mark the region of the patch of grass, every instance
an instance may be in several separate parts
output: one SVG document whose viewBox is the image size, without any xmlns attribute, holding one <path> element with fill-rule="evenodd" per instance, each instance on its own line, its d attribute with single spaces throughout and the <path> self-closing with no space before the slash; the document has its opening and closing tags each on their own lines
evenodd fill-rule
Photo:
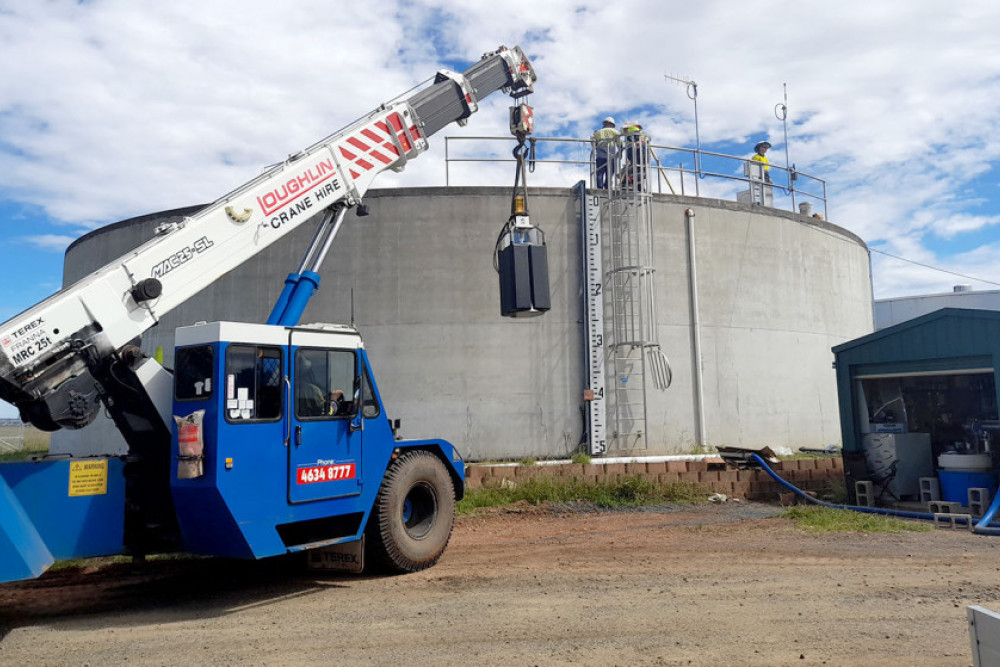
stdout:
<svg viewBox="0 0 1000 667">
<path fill-rule="evenodd" d="M 34 455 L 44 454 L 48 452 L 49 447 L 50 433 L 42 431 L 32 426 L 24 426 L 23 431 L 23 449 L 12 452 L 0 452 L 0 462 L 6 462 L 23 461 Z M 20 437 L 22 433 L 22 426 L 7 427 L 0 427 L 0 437 Z"/>
<path fill-rule="evenodd" d="M 891 516 L 836 509 L 819 506 L 795 506 L 785 511 L 785 516 L 794 520 L 799 527 L 811 532 L 864 532 L 899 533 L 908 531 L 923 532 L 935 530 L 931 524 L 913 520 L 907 520 Z"/>
<path fill-rule="evenodd" d="M 571 462 L 575 464 L 589 464 L 592 462 L 592 458 L 588 455 L 582 452 L 576 452 L 571 458 Z"/>
<path fill-rule="evenodd" d="M 848 503 L 848 499 L 846 481 L 842 476 L 838 478 L 828 479 L 827 488 L 820 494 L 820 498 L 829 502 L 837 504 L 844 504 Z"/>
<path fill-rule="evenodd" d="M 679 482 L 665 483 L 655 483 L 641 477 L 628 477 L 619 481 L 590 483 L 572 479 L 567 480 L 542 477 L 489 485 L 468 491 L 457 507 L 458 514 L 470 514 L 477 508 L 506 506 L 523 501 L 533 505 L 538 505 L 544 502 L 590 502 L 602 507 L 631 507 L 669 503 L 688 503 L 703 502 L 710 493 L 703 485 Z"/>
<path fill-rule="evenodd" d="M 537 460 L 531 457 L 524 457 L 517 460 L 516 463 L 523 466 L 532 466 L 537 465 Z"/>
</svg>

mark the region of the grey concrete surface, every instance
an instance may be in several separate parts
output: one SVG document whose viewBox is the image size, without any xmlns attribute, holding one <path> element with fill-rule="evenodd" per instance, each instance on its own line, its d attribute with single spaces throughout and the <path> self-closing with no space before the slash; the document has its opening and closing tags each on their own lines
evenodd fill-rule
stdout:
<svg viewBox="0 0 1000 667">
<path fill-rule="evenodd" d="M 323 281 L 301 321 L 351 322 L 363 333 L 389 417 L 402 419 L 404 437 L 442 437 L 455 443 L 469 460 L 565 456 L 576 450 L 584 434 L 584 362 L 578 202 L 572 189 L 529 189 L 530 218 L 547 232 L 553 309 L 543 317 L 511 321 L 499 315 L 498 277 L 491 265 L 496 236 L 509 214 L 509 188 L 452 188 L 373 190 L 365 197 L 372 215 L 359 219 L 351 212 L 323 268 Z M 837 226 L 793 213 L 710 199 L 657 195 L 653 202 L 659 335 L 674 372 L 674 385 L 665 392 L 649 390 L 647 455 L 686 452 L 696 446 L 689 272 L 685 208 L 695 211 L 707 444 L 713 445 L 823 446 L 840 442 L 831 346 L 873 331 L 868 251 L 861 240 Z M 173 328 L 200 320 L 264 321 L 288 273 L 295 269 L 313 230 L 308 224 L 199 293 L 143 337 L 143 348 L 150 353 L 162 345 L 168 367 L 172 366 Z M 66 285 L 147 239 L 162 219 L 154 215 L 114 224 L 81 238 L 66 252 Z M 74 435 L 87 441 L 89 428 Z"/>
</svg>

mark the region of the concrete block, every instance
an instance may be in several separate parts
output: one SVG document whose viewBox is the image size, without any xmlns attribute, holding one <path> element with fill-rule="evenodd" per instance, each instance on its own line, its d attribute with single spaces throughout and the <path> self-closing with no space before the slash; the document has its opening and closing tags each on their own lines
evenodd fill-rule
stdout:
<svg viewBox="0 0 1000 667">
<path fill-rule="evenodd" d="M 667 467 L 667 472 L 671 472 L 684 473 L 688 471 L 688 463 L 690 462 L 684 461 L 666 461 Z"/>
<path fill-rule="evenodd" d="M 646 463 L 632 462 L 625 464 L 625 475 L 645 475 L 647 472 L 647 468 Z"/>
<path fill-rule="evenodd" d="M 619 464 L 605 464 L 605 474 L 610 475 L 615 474 L 619 475 L 624 474 L 626 469 L 625 464 L 617 463 Z"/>
<path fill-rule="evenodd" d="M 783 472 L 782 477 L 787 481 L 798 483 L 800 482 L 804 482 L 810 479 L 810 471 L 801 469 L 796 467 Z"/>
<path fill-rule="evenodd" d="M 934 523 L 937 528 L 966 528 L 971 531 L 974 525 L 972 516 L 968 514 L 947 512 L 941 513 L 934 513 Z"/>
<path fill-rule="evenodd" d="M 938 478 L 934 477 L 919 477 L 920 493 L 920 502 L 940 501 L 940 484 Z"/>
<path fill-rule="evenodd" d="M 969 513 L 976 518 L 982 517 L 985 513 L 989 506 L 991 501 L 990 494 L 990 490 L 986 488 L 968 488 L 968 501 Z"/>
<path fill-rule="evenodd" d="M 650 462 L 646 464 L 647 468 L 647 472 L 654 474 L 666 473 L 668 470 L 667 466 L 667 462 Z"/>
<path fill-rule="evenodd" d="M 589 476 L 595 476 L 600 475 L 604 473 L 604 464 L 596 464 L 593 463 L 589 464 L 582 464 L 582 470 L 583 474 Z"/>
<path fill-rule="evenodd" d="M 855 481 L 855 487 L 856 505 L 861 506 L 869 507 L 874 505 L 874 486 L 872 482 L 868 481 Z"/>
<path fill-rule="evenodd" d="M 730 482 L 731 490 L 731 494 L 735 497 L 745 498 L 750 492 L 750 482 Z"/>
<path fill-rule="evenodd" d="M 713 471 L 707 471 L 703 472 L 699 472 L 697 475 L 697 481 L 700 483 L 707 483 L 716 482 L 720 481 L 720 473 Z"/>
<path fill-rule="evenodd" d="M 469 482 L 478 481 L 491 476 L 491 471 L 488 469 L 481 466 L 468 466 L 466 470 L 466 481 Z"/>
<path fill-rule="evenodd" d="M 680 473 L 674 472 L 667 472 L 663 473 L 658 473 L 657 478 L 660 483 L 676 483 L 682 481 Z"/>
<path fill-rule="evenodd" d="M 928 504 L 928 512 L 935 514 L 942 514 L 947 513 L 956 514 L 960 512 L 962 508 L 961 503 L 944 501 L 930 501 Z"/>
<path fill-rule="evenodd" d="M 708 463 L 702 459 L 697 461 L 690 461 L 686 462 L 687 466 L 687 470 L 690 472 L 704 472 L 708 471 Z"/>
</svg>

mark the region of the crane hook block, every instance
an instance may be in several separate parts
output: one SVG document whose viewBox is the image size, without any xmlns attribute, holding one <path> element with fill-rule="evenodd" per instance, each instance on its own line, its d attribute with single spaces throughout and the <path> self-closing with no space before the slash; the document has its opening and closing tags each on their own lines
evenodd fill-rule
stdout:
<svg viewBox="0 0 1000 667">
<path fill-rule="evenodd" d="M 510 107 L 510 130 L 512 135 L 517 136 L 524 136 L 531 135 L 534 130 L 534 122 L 533 107 L 523 103 L 516 106 Z"/>
</svg>

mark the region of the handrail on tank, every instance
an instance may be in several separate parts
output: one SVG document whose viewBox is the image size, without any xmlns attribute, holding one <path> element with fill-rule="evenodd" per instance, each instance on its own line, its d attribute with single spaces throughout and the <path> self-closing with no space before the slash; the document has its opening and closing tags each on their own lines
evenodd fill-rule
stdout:
<svg viewBox="0 0 1000 667">
<path fill-rule="evenodd" d="M 749 189 L 751 182 L 743 167 L 752 160 L 742 157 L 690 148 L 650 144 L 651 167 L 650 182 L 655 171 L 657 193 L 664 194 L 664 184 L 668 194 L 689 195 L 690 183 L 694 183 L 694 197 L 704 196 L 719 199 L 734 199 L 741 184 Z M 446 136 L 444 141 L 446 186 L 451 186 L 451 164 L 468 162 L 483 163 L 515 162 L 514 157 L 504 157 L 505 148 L 494 151 L 482 150 L 490 141 L 510 145 L 513 141 L 510 137 L 466 136 Z M 812 200 L 822 205 L 822 218 L 828 219 L 826 184 L 824 180 L 788 166 L 770 163 L 771 184 L 772 192 L 790 196 L 786 210 L 795 210 L 792 194 L 807 201 Z M 595 174 L 595 155 L 592 140 L 560 137 L 535 137 L 532 141 L 545 148 L 542 153 L 547 157 L 531 159 L 532 171 L 535 165 L 588 166 L 592 186 Z M 453 156 L 452 142 L 474 142 L 479 151 Z M 533 179 L 534 185 L 545 184 L 546 178 L 538 176 Z M 680 157 L 675 167 L 667 164 L 671 156 Z M 706 194 L 702 193 L 701 179 L 707 181 Z M 561 176 L 559 183 L 567 181 Z"/>
</svg>

